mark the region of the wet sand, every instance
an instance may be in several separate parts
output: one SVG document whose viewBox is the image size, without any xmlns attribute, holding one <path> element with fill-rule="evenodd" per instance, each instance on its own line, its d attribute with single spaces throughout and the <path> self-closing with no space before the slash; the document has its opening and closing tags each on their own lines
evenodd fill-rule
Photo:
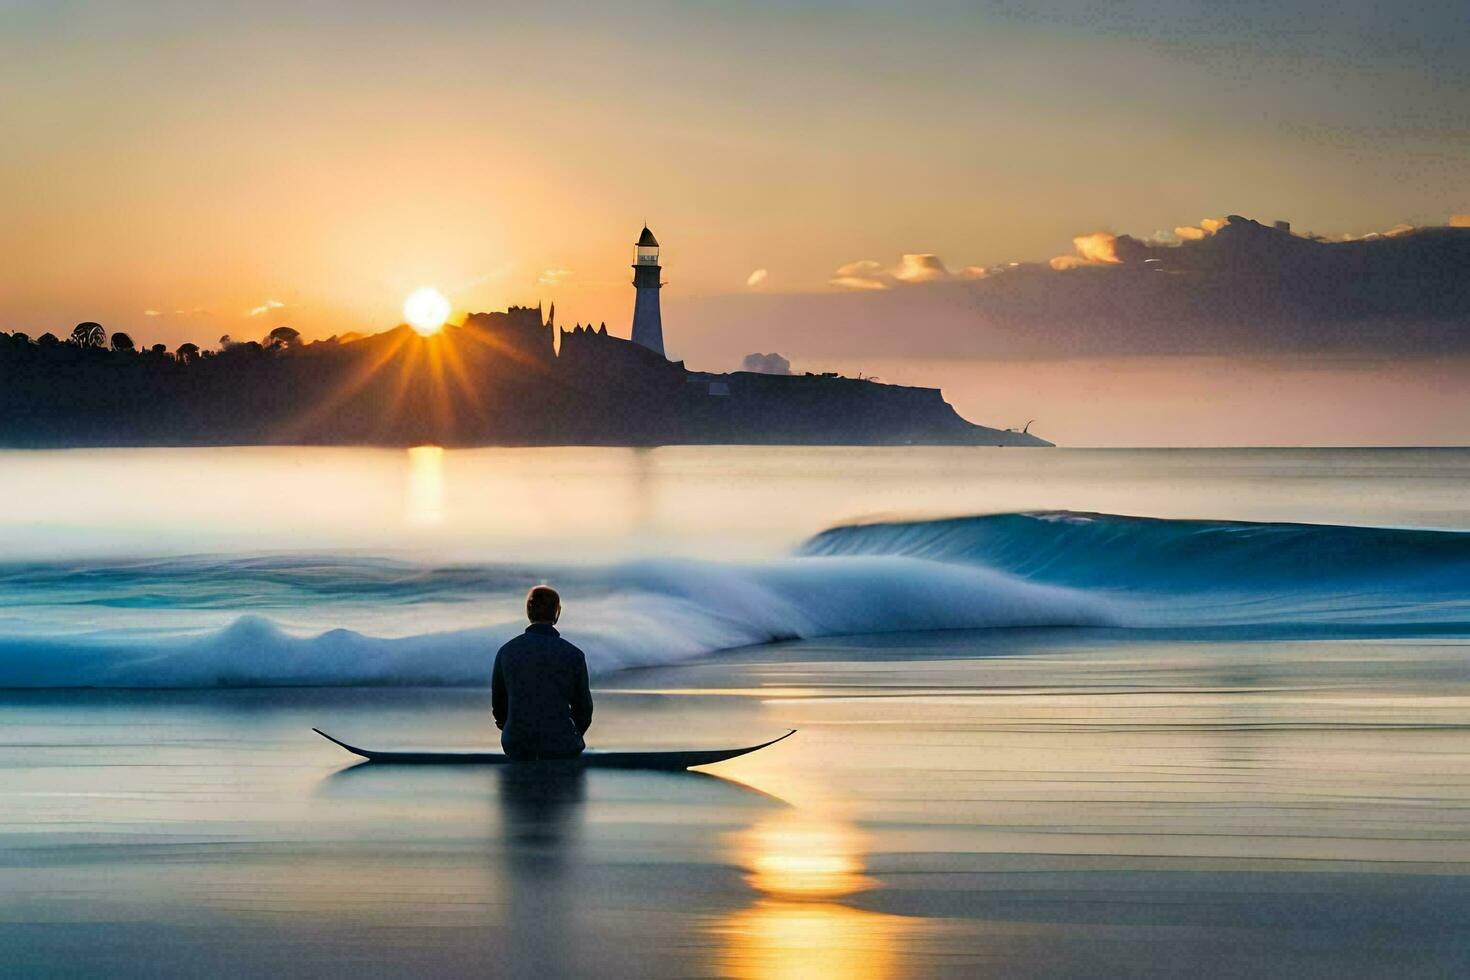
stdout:
<svg viewBox="0 0 1470 980">
<path fill-rule="evenodd" d="M 343 689 L 0 693 L 0 971 L 7 975 L 423 975 L 427 974 L 804 977 L 1180 975 L 1454 976 L 1470 969 L 1470 643 L 1455 636 L 1424 639 L 1062 630 L 988 631 L 813 641 L 746 650 L 679 667 L 624 672 L 600 679 L 592 743 L 607 748 L 743 745 L 798 727 L 798 737 L 699 775 L 603 772 L 547 780 L 518 769 L 363 766 L 308 731 L 313 724 L 363 745 L 474 745 L 492 739 L 485 691 Z"/>
</svg>

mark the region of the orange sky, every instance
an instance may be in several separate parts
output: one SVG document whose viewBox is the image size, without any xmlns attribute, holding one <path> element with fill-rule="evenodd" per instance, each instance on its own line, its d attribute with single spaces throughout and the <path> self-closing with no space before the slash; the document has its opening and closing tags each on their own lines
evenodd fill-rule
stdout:
<svg viewBox="0 0 1470 980">
<path fill-rule="evenodd" d="M 216 6 L 157 0 L 121 5 L 19 1 L 0 6 L 0 117 L 4 231 L 0 238 L 0 328 L 62 333 L 91 318 L 146 343 L 256 336 L 285 323 L 311 337 L 391 326 L 412 288 L 437 285 L 462 311 L 555 300 L 562 320 L 598 320 L 625 334 L 633 302 L 627 263 L 644 219 L 664 242 L 666 307 L 727 294 L 835 292 L 839 269 L 864 260 L 896 268 L 905 254 L 937 253 L 952 270 L 1071 253 L 1073 235 L 1103 228 L 1145 235 L 1232 211 L 1336 235 L 1443 221 L 1470 208 L 1462 163 L 1470 146 L 1470 88 L 1455 62 L 1457 21 L 1413 12 L 1380 21 L 1372 6 L 1349 2 L 1308 31 L 1282 31 L 1268 11 L 1246 25 L 1131 2 L 1081 20 L 1061 6 L 1044 14 L 940 3 L 920 8 L 816 2 L 718 7 L 647 3 L 515 11 L 484 4 L 286 3 Z M 730 369 L 734 363 L 700 363 L 699 325 L 667 321 L 670 347 L 703 368 Z M 841 323 L 811 323 L 810 330 L 841 333 Z"/>
</svg>

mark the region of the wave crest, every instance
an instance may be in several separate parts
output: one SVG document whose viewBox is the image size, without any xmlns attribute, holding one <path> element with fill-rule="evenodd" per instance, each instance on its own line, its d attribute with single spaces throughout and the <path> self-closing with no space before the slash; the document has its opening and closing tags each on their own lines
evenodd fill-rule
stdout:
<svg viewBox="0 0 1470 980">
<path fill-rule="evenodd" d="M 792 638 L 897 631 L 1028 626 L 1103 625 L 1116 621 L 1107 601 L 1068 589 L 1030 583 L 993 570 L 897 557 L 863 557 L 848 559 L 796 559 L 745 565 L 687 561 L 644 562 L 611 570 L 609 592 L 572 605 L 564 634 L 584 649 L 594 673 L 687 660 L 725 649 Z M 385 638 L 337 628 L 312 636 L 293 636 L 262 615 L 250 614 L 219 630 L 192 636 L 142 636 L 101 632 L 84 636 L 0 639 L 0 687 L 185 687 L 323 685 L 486 685 L 494 650 L 521 629 L 521 622 L 500 622 L 480 628 Z"/>
<path fill-rule="evenodd" d="M 902 555 L 931 560 L 980 564 L 1029 579 L 1078 587 L 1141 588 L 1172 591 L 1231 588 L 1335 588 L 1376 583 L 1402 592 L 1429 585 L 1437 590 L 1470 587 L 1470 532 L 1325 525 L 1163 519 L 1062 511 L 986 515 L 930 521 L 855 524 L 832 528 L 808 540 L 798 552 L 809 556 Z"/>
</svg>

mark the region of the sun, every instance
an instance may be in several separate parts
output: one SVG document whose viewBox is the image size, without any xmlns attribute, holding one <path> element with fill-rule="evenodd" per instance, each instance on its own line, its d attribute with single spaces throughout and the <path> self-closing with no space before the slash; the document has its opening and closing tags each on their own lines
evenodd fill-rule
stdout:
<svg viewBox="0 0 1470 980">
<path fill-rule="evenodd" d="M 413 329 L 422 336 L 430 336 L 440 332 L 451 311 L 451 305 L 448 299 L 435 288 L 426 286 L 413 291 L 405 300 L 403 306 L 403 313 L 406 320 Z"/>
</svg>

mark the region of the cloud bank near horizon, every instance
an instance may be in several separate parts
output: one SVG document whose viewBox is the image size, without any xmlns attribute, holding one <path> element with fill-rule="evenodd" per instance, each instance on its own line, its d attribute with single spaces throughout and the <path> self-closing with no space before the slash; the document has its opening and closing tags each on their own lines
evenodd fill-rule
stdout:
<svg viewBox="0 0 1470 980">
<path fill-rule="evenodd" d="M 1047 261 L 951 271 L 936 254 L 908 254 L 893 268 L 868 259 L 838 267 L 829 293 L 725 296 L 687 300 L 673 315 L 691 329 L 685 351 L 728 360 L 756 347 L 777 346 L 793 357 L 885 356 L 1051 358 L 1146 355 L 1251 355 L 1314 354 L 1385 359 L 1470 354 L 1470 223 L 1418 229 L 1404 224 L 1384 232 L 1329 240 L 1231 214 L 1149 238 L 1100 231 L 1076 236 L 1073 254 Z"/>
<path fill-rule="evenodd" d="M 931 253 L 907 253 L 902 255 L 899 263 L 890 269 L 876 260 L 861 260 L 838 266 L 828 284 L 845 290 L 868 291 L 886 290 L 902 284 L 912 285 L 938 282 L 967 281 L 984 278 L 989 270 L 979 266 L 967 266 L 957 272 L 952 272 L 938 255 Z"/>
</svg>

